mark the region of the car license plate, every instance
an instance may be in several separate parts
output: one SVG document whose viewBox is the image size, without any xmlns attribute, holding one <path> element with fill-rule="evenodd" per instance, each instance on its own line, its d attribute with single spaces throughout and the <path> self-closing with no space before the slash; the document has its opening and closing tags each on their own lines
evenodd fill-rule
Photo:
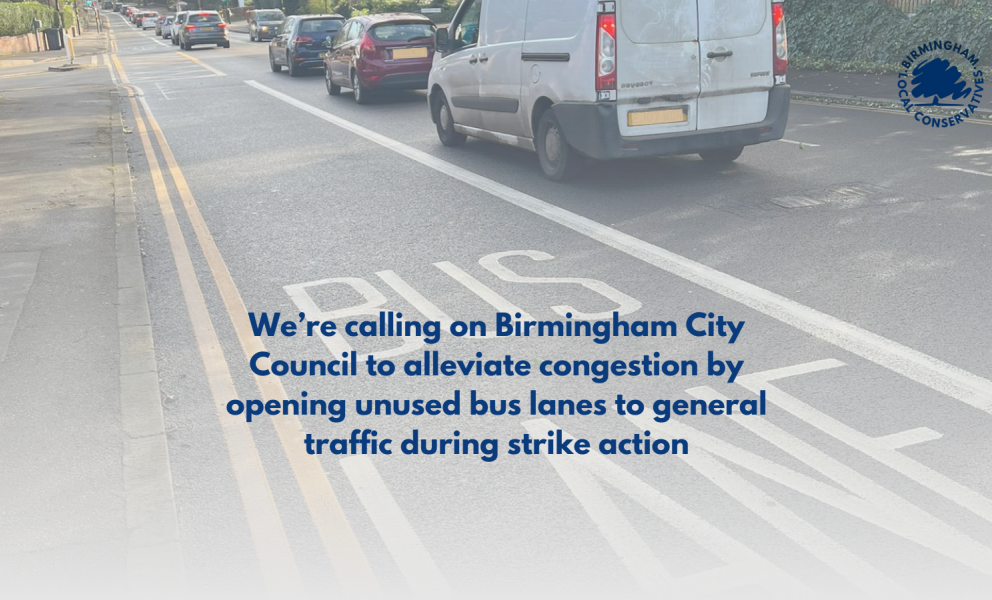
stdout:
<svg viewBox="0 0 992 600">
<path fill-rule="evenodd" d="M 198 28 L 201 31 L 213 31 L 214 29 L 214 27 L 210 26 L 206 26 Z"/>
<path fill-rule="evenodd" d="M 633 111 L 628 113 L 628 126 L 634 127 L 639 126 L 660 125 L 664 124 L 683 123 L 688 120 L 687 111 L 684 107 L 678 107 L 680 108 L 640 111 Z"/>
<path fill-rule="evenodd" d="M 405 59 L 428 58 L 428 49 L 424 47 L 417 48 L 395 49 L 392 52 L 392 57 L 394 60 L 399 59 Z"/>
</svg>

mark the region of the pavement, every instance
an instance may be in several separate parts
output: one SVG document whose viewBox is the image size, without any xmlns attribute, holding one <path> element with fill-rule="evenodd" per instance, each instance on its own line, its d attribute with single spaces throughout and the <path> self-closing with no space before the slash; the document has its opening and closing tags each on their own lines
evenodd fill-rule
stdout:
<svg viewBox="0 0 992 600">
<path fill-rule="evenodd" d="M 4 597 L 39 598 L 79 596 L 80 589 L 109 598 L 174 592 L 182 571 L 158 384 L 118 88 L 107 68 L 107 37 L 93 33 L 78 38 L 87 69 L 61 73 L 15 69 L 26 76 L 0 80 L 0 265 L 0 399 L 0 426 L 4 431 L 0 460 L 0 479 L 24 484 L 0 486 L 0 578 Z"/>
<path fill-rule="evenodd" d="M 188 597 L 287 597 L 658 598 L 678 592 L 705 597 L 984 598 L 992 578 L 992 455 L 990 266 L 992 173 L 988 123 L 932 131 L 898 112 L 795 102 L 784 140 L 747 149 L 737 164 L 715 168 L 692 156 L 587 164 L 577 182 L 546 181 L 531 153 L 477 141 L 452 149 L 439 144 L 421 92 L 388 94 L 360 107 L 347 94 L 329 98 L 320 72 L 298 77 L 269 71 L 267 48 L 234 31 L 231 48 L 184 51 L 112 18 L 115 53 L 92 70 L 0 80 L 4 102 L 18 102 L 0 141 L 15 193 L 2 196 L 14 216 L 0 223 L 0 256 L 12 255 L 1 301 L 19 313 L 0 372 L 0 390 L 17 389 L 20 402 L 3 399 L 3 431 L 23 427 L 1 451 L 2 497 L 0 582 L 63 583 L 48 559 L 81 576 L 76 589 L 103 598 L 144 583 L 137 598 L 181 580 Z M 629 360 L 650 356 L 706 362 L 707 353 L 744 362 L 741 377 L 621 377 L 597 385 L 587 377 L 271 377 L 252 372 L 248 360 L 262 350 L 282 360 L 336 360 L 353 351 L 401 362 L 421 358 L 427 349 L 450 359 Z M 574 315 L 678 322 L 679 335 L 660 339 L 455 338 L 430 346 L 417 339 L 254 335 L 249 311 L 345 323 L 397 309 L 409 319 L 492 321 L 496 309 L 544 320 Z M 770 411 L 764 419 L 679 416 L 661 424 L 645 415 L 529 414 L 434 417 L 354 415 L 356 399 L 449 399 L 474 392 L 486 399 L 606 399 L 745 398 L 767 391 Z M 476 455 L 310 455 L 302 438 L 347 438 L 355 428 L 398 441 L 407 437 L 501 439 L 499 459 L 488 463 Z M 688 455 L 595 455 L 592 459 L 508 454 L 507 440 L 558 430 L 592 440 L 640 435 L 689 440 Z M 250 424 L 226 412 L 230 400 L 297 399 L 349 400 L 342 424 L 321 415 L 260 415 Z M 746 324 L 738 342 L 686 335 L 686 317 L 697 310 Z M 98 125 L 50 127 L 39 113 L 77 114 L 110 122 L 109 156 Z M 31 182 L 62 182 L 66 164 L 93 174 L 86 190 L 54 194 Z M 97 165 L 118 167 L 124 144 L 132 177 L 109 188 Z M 823 95 L 837 89 L 796 73 L 796 89 Z M 67 375 L 44 379 L 42 356 Z M 34 148 L 24 156 L 8 142 L 25 137 Z M 886 86 L 848 83 L 851 95 Z M 34 443 L 43 433 L 58 438 L 49 447 Z"/>
</svg>

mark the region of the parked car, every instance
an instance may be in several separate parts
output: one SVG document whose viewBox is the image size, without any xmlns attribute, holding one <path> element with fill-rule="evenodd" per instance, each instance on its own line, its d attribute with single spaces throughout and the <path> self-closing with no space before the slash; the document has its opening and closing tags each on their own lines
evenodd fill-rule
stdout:
<svg viewBox="0 0 992 600">
<path fill-rule="evenodd" d="M 187 15 L 184 25 L 178 30 L 179 44 L 183 50 L 190 50 L 194 45 L 215 44 L 219 47 L 230 48 L 229 36 L 227 26 L 217 11 L 190 11 Z"/>
<path fill-rule="evenodd" d="M 163 27 L 167 18 L 167 15 L 160 15 L 155 18 L 154 23 L 155 32 L 156 36 L 161 36 L 163 32 Z"/>
<path fill-rule="evenodd" d="M 579 167 L 582 156 L 601 159 L 698 153 L 707 162 L 728 163 L 740 156 L 745 146 L 782 139 L 788 118 L 791 89 L 785 84 L 788 61 L 784 6 L 779 0 L 694 0 L 689 11 L 680 0 L 625 0 L 619 3 L 596 0 L 462 0 L 449 28 L 437 30 L 435 63 L 430 75 L 429 107 L 442 144 L 456 147 L 472 136 L 535 150 L 546 176 L 561 181 Z"/>
<path fill-rule="evenodd" d="M 278 9 L 262 9 L 249 11 L 246 15 L 248 24 L 250 40 L 259 42 L 272 39 L 276 35 L 278 30 L 283 24 L 286 18 L 284 13 Z"/>
<path fill-rule="evenodd" d="M 175 13 L 174 20 L 170 28 L 170 37 L 172 45 L 179 45 L 179 32 L 185 25 L 185 21 L 189 14 L 189 11 L 183 11 Z"/>
<path fill-rule="evenodd" d="M 156 27 L 156 21 L 160 15 L 156 12 L 150 11 L 146 12 L 140 13 L 136 21 L 136 26 L 144 30 Z"/>
<path fill-rule="evenodd" d="M 291 77 L 299 75 L 304 69 L 323 66 L 321 54 L 325 51 L 327 38 L 334 40 L 346 19 L 339 14 L 325 14 L 323 15 L 304 15 L 288 17 L 283 26 L 270 43 L 268 52 L 270 67 L 273 72 L 279 72 L 285 65 Z"/>
<path fill-rule="evenodd" d="M 356 103 L 365 104 L 370 95 L 380 90 L 401 89 L 427 89 L 428 79 L 434 56 L 434 41 L 435 25 L 426 17 L 412 12 L 355 17 L 346 22 L 334 40 L 324 58 L 325 80 L 328 93 L 333 96 L 339 95 L 342 87 L 352 88 Z"/>
<path fill-rule="evenodd" d="M 125 15 L 123 16 L 128 16 L 129 12 L 129 11 L 132 7 L 130 5 L 122 4 L 119 10 L 120 14 Z"/>
<path fill-rule="evenodd" d="M 175 18 L 174 16 L 170 15 L 171 16 L 166 16 L 159 27 L 160 35 L 165 39 L 170 39 L 171 37 L 172 24 Z"/>
<path fill-rule="evenodd" d="M 105 0 L 101 5 L 101 10 L 108 10 L 112 11 L 114 8 L 114 4 L 113 2 L 109 0 Z"/>
</svg>

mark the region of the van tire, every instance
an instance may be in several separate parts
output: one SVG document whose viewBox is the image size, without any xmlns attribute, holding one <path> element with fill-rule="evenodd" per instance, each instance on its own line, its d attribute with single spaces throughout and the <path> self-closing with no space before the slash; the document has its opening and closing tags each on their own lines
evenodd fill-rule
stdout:
<svg viewBox="0 0 992 600">
<path fill-rule="evenodd" d="M 568 143 L 552 108 L 545 111 L 538 122 L 537 137 L 535 144 L 541 167 L 547 177 L 551 180 L 561 182 L 569 179 L 575 175 L 581 166 L 582 158 Z"/>
<path fill-rule="evenodd" d="M 434 118 L 439 139 L 444 146 L 451 147 L 463 146 L 467 140 L 467 136 L 456 131 L 454 127 L 455 123 L 450 107 L 445 96 L 442 92 L 438 92 L 435 102 L 435 111 Z"/>
<path fill-rule="evenodd" d="M 730 164 L 740 157 L 744 149 L 743 145 L 734 147 L 722 148 L 700 152 L 699 154 L 703 161 L 715 164 Z"/>
</svg>

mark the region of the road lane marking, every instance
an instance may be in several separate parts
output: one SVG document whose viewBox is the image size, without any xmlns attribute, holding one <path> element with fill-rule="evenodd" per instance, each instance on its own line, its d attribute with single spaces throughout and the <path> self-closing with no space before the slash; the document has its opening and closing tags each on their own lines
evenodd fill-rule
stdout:
<svg viewBox="0 0 992 600">
<path fill-rule="evenodd" d="M 435 562 L 420 540 L 369 458 L 363 455 L 340 460 L 340 464 L 401 572 L 417 597 L 430 598 L 442 598 L 451 597 L 451 590 Z"/>
<path fill-rule="evenodd" d="M 423 165 L 596 241 L 779 321 L 971 406 L 992 415 L 992 381 L 767 290 L 529 195 L 310 105 L 250 79 L 246 84 L 281 101 Z"/>
<path fill-rule="evenodd" d="M 240 490 L 248 524 L 266 587 L 274 594 L 291 593 L 295 596 L 303 594 L 304 589 L 253 439 L 247 423 L 226 414 L 225 403 L 238 395 L 193 266 L 192 260 L 145 123 L 133 93 L 129 98 L 140 138 L 147 160 L 160 211 L 164 222 L 190 320 L 238 486 Z M 122 83 L 128 85 L 127 76 L 116 57 L 111 55 Z"/>
<path fill-rule="evenodd" d="M 206 69 L 219 76 L 226 76 L 225 73 L 184 52 L 177 52 L 178 55 L 187 59 L 197 64 Z"/>
<path fill-rule="evenodd" d="M 939 167 L 940 170 L 949 171 L 954 171 L 988 177 L 992 177 L 992 172 L 985 172 L 974 170 L 951 166 L 944 165 Z"/>
<path fill-rule="evenodd" d="M 379 588 L 370 566 L 318 459 L 307 454 L 299 436 L 303 428 L 297 416 L 283 415 L 271 419 L 327 554 L 347 595 L 374 597 L 378 595 Z M 186 180 L 144 96 L 137 98 L 143 108 L 198 241 L 241 345 L 246 359 L 265 350 L 264 346 L 251 330 L 246 307 L 215 242 L 201 214 Z M 255 381 L 264 398 L 289 398 L 278 377 L 263 377 L 256 375 Z"/>
<path fill-rule="evenodd" d="M 943 437 L 940 433 L 926 427 L 920 427 L 876 438 L 875 442 L 881 446 L 893 450 L 937 440 Z"/>
<path fill-rule="evenodd" d="M 780 139 L 779 142 L 807 147 L 822 147 L 818 144 L 814 144 L 806 142 L 797 141 L 785 139 Z"/>
</svg>

